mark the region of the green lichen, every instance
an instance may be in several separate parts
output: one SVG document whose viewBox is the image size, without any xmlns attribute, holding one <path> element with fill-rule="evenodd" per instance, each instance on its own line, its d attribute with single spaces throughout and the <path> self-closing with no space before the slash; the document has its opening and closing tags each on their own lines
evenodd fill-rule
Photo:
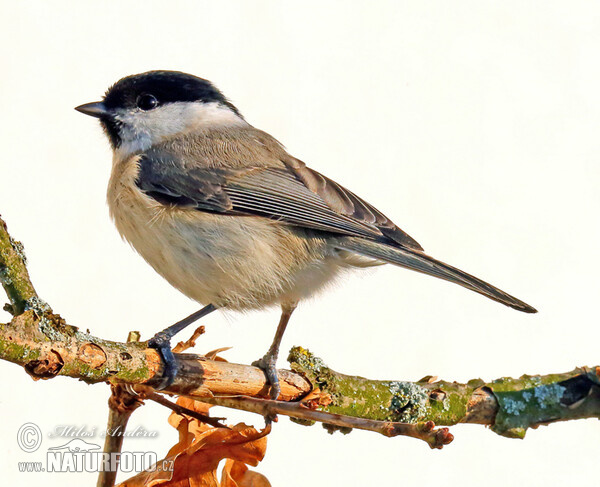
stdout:
<svg viewBox="0 0 600 487">
<path fill-rule="evenodd" d="M 0 266 L 0 281 L 6 286 L 12 286 L 13 283 L 10 272 L 8 268 L 3 266 Z"/>
<path fill-rule="evenodd" d="M 356 417 L 368 418 L 386 421 L 390 413 L 389 407 L 393 396 L 387 381 L 374 381 L 358 377 L 349 376 L 335 372 L 326 365 L 321 358 L 315 356 L 309 351 L 301 347 L 294 347 L 290 352 L 288 359 L 293 370 L 304 375 L 310 382 L 331 397 L 332 403 L 322 409 L 328 412 Z M 387 407 L 381 408 L 382 403 Z"/>
<path fill-rule="evenodd" d="M 27 257 L 25 253 L 23 244 L 21 242 L 16 240 L 9 236 L 9 240 L 11 245 L 15 252 L 21 260 L 22 260 L 23 264 L 27 264 Z"/>
<path fill-rule="evenodd" d="M 41 333 L 45 339 L 55 342 L 64 341 L 64 336 L 54 325 L 51 320 L 46 317 L 47 316 L 42 316 L 38 323 L 38 328 Z"/>
<path fill-rule="evenodd" d="M 36 295 L 34 288 L 30 281 L 24 261 L 23 257 L 22 246 L 10 237 L 7 231 L 5 223 L 0 219 L 0 281 L 11 303 L 13 315 L 21 314 L 24 310 L 26 300 Z"/>
<path fill-rule="evenodd" d="M 556 383 L 552 384 L 538 387 L 534 389 L 534 397 L 538 404 L 541 409 L 551 408 L 560 401 L 566 388 Z M 523 395 L 525 396 L 525 392 Z"/>
<path fill-rule="evenodd" d="M 455 424 L 464 418 L 467 408 L 467 403 L 475 389 L 484 385 L 482 380 L 474 380 L 465 385 L 441 381 L 431 384 L 426 381 L 416 383 L 401 381 L 380 381 L 345 375 L 332 370 L 320 359 L 302 347 L 295 347 L 290 351 L 289 358 L 292 370 L 302 374 L 316 387 L 330 395 L 332 402 L 328 405 L 321 408 L 323 411 L 350 416 L 383 421 L 409 422 L 414 423 L 424 419 L 432 420 L 439 425 L 448 425 Z"/>
<path fill-rule="evenodd" d="M 389 389 L 392 395 L 390 406 L 389 420 L 410 423 L 415 423 L 423 419 L 429 411 L 429 400 L 428 391 L 424 388 L 414 383 L 397 381 L 393 382 L 389 382 Z"/>
<path fill-rule="evenodd" d="M 437 425 L 453 425 L 462 420 L 466 416 L 468 402 L 475 390 L 485 385 L 480 379 L 475 379 L 466 384 L 460 384 L 453 382 L 440 381 L 432 384 L 435 388 L 431 391 L 429 405 L 428 419 L 432 419 Z M 442 395 L 441 401 L 437 396 Z M 433 394 L 438 391 L 438 394 Z"/>
<path fill-rule="evenodd" d="M 519 416 L 525 410 L 527 406 L 527 401 L 522 393 L 521 397 L 523 397 L 524 401 L 514 400 L 510 398 L 504 398 L 504 406 L 505 412 L 509 415 Z"/>
<path fill-rule="evenodd" d="M 76 328 L 65 324 L 58 315 L 48 314 L 39 317 L 33 310 L 29 310 L 9 323 L 0 325 L 0 356 L 4 359 L 24 366 L 34 360 L 43 360 L 47 351 L 47 344 L 51 344 L 51 348 L 56 350 L 71 349 L 78 344 L 95 343 L 107 353 L 107 360 L 101 367 L 93 368 L 74 353 L 59 371 L 59 375 L 77 377 L 89 383 L 109 381 L 120 381 L 134 383 L 141 383 L 151 378 L 151 373 L 147 365 L 144 351 L 146 347 L 145 343 L 134 343 L 128 344 L 99 339 L 87 334 L 78 333 Z M 22 343 L 32 343 L 32 349 Z M 126 351 L 129 358 L 124 360 L 123 355 Z"/>
<path fill-rule="evenodd" d="M 571 374 L 552 374 L 545 376 L 531 376 L 525 375 L 518 379 L 506 378 L 497 379 L 488 385 L 496 397 L 499 407 L 492 429 L 497 433 L 512 438 L 523 438 L 528 428 L 563 415 L 566 407 L 560 403 L 566 388 L 558 383 L 569 378 Z"/>
<path fill-rule="evenodd" d="M 29 298 L 25 303 L 25 310 L 33 310 L 39 317 L 47 313 L 52 311 L 48 303 L 36 296 Z"/>
<path fill-rule="evenodd" d="M 141 383 L 147 380 L 151 377 L 150 371 L 148 367 L 143 365 L 136 368 L 132 369 L 125 367 L 117 367 L 116 374 L 114 375 L 114 379 L 120 381 L 131 383 Z"/>
<path fill-rule="evenodd" d="M 12 342 L 9 337 L 2 336 L 0 339 L 0 355 L 2 358 L 15 363 L 21 363 L 38 359 L 40 355 L 39 350 L 29 348 L 30 347 Z"/>
</svg>

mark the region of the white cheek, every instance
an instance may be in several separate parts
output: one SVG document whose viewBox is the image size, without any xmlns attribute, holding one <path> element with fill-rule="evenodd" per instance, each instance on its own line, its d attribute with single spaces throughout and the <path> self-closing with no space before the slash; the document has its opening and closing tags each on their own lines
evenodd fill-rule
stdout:
<svg viewBox="0 0 600 487">
<path fill-rule="evenodd" d="M 167 104 L 156 109 L 145 112 L 137 109 L 133 110 L 122 111 L 114 117 L 122 123 L 120 134 L 122 143 L 117 152 L 124 155 L 143 151 L 167 137 L 196 130 L 200 130 L 210 127 L 242 125 L 248 125 L 243 119 L 230 109 L 216 103 L 205 104 L 200 102 L 192 103 L 179 102 Z"/>
<path fill-rule="evenodd" d="M 190 127 L 198 129 L 207 127 L 222 126 L 248 126 L 247 122 L 229 108 L 217 103 L 211 103 L 207 104 L 201 103 L 195 103 L 191 104 L 187 104 L 185 108 L 185 115 L 190 121 Z"/>
<path fill-rule="evenodd" d="M 152 111 L 144 112 L 140 110 L 130 111 L 124 111 L 115 117 L 121 122 L 120 136 L 122 141 L 119 151 L 125 154 L 147 150 L 147 149 L 167 136 L 181 132 L 185 129 L 186 123 L 180 111 L 174 110 L 169 107 L 162 107 Z"/>
</svg>

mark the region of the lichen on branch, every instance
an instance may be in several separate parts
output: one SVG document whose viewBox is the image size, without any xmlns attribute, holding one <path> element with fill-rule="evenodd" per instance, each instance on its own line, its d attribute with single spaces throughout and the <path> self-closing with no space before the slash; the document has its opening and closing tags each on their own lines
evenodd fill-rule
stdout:
<svg viewBox="0 0 600 487">
<path fill-rule="evenodd" d="M 175 381 L 164 393 L 175 395 L 183 395 L 214 404 L 250 411 L 270 417 L 276 414 L 284 414 L 306 423 L 317 421 L 343 431 L 359 428 L 390 436 L 405 435 L 425 440 L 432 448 L 440 448 L 453 439 L 447 428 L 435 427 L 466 423 L 489 425 L 495 432 L 504 436 L 522 438 L 527 429 L 557 421 L 600 416 L 600 368 L 579 368 L 567 373 L 522 377 L 517 379 L 503 378 L 488 383 L 477 378 L 464 384 L 439 380 L 429 376 L 417 381 L 372 380 L 335 372 L 320 359 L 301 347 L 293 347 L 289 359 L 292 371 L 278 370 L 282 392 L 277 401 L 267 400 L 269 388 L 264 373 L 256 367 L 225 362 L 191 354 L 175 353 L 180 371 Z M 61 374 L 89 382 L 103 382 L 151 386 L 160 375 L 162 367 L 158 353 L 142 341 L 124 343 L 101 339 L 68 324 L 38 296 L 29 277 L 22 245 L 11 238 L 4 223 L 0 218 L 0 280 L 10 301 L 6 308 L 14 316 L 9 323 L 0 324 L 0 358 L 21 365 L 34 379 L 49 379 Z"/>
<path fill-rule="evenodd" d="M 5 222 L 0 217 L 0 280 L 5 291 L 11 303 L 6 308 L 11 314 L 16 315 L 21 314 L 26 308 L 29 301 L 37 298 L 37 294 L 30 280 L 26 265 L 26 259 L 22 244 L 11 237 L 8 233 Z"/>
<path fill-rule="evenodd" d="M 480 379 L 474 379 L 464 384 L 438 380 L 429 376 L 417 382 L 372 380 L 361 377 L 345 375 L 332 370 L 320 359 L 307 350 L 300 347 L 294 347 L 290 352 L 288 359 L 293 370 L 307 377 L 315 387 L 330 397 L 331 401 L 320 407 L 320 411 L 375 420 L 409 423 L 432 421 L 439 426 L 449 426 L 461 423 L 472 423 L 490 425 L 493 431 L 501 435 L 514 438 L 523 438 L 527 429 L 552 422 L 591 417 L 600 417 L 600 368 L 578 368 L 568 373 L 530 376 L 525 375 L 517 379 L 503 378 L 487 383 Z"/>
</svg>

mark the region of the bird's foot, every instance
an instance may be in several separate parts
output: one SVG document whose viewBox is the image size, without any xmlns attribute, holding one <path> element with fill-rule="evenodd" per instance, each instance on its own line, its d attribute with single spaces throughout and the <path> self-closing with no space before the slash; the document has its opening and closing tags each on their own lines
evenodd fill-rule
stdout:
<svg viewBox="0 0 600 487">
<path fill-rule="evenodd" d="M 178 367 L 170 345 L 171 335 L 163 331 L 158 333 L 148 341 L 148 347 L 156 349 L 161 357 L 163 365 L 163 371 L 158 383 L 153 387 L 159 391 L 170 386 L 174 381 L 178 371 Z"/>
<path fill-rule="evenodd" d="M 262 369 L 270 386 L 269 395 L 272 400 L 277 400 L 281 391 L 276 367 L 277 355 L 270 352 L 267 352 L 263 357 L 253 362 L 252 365 Z"/>
</svg>

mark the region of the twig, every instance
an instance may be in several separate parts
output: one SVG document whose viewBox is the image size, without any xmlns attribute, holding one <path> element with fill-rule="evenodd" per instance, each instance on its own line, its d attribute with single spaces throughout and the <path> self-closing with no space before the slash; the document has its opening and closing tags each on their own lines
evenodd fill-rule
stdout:
<svg viewBox="0 0 600 487">
<path fill-rule="evenodd" d="M 453 441 L 453 436 L 447 428 L 435 429 L 435 424 L 431 421 L 413 424 L 380 421 L 324 412 L 311 409 L 299 402 L 286 402 L 255 398 L 236 396 L 225 397 L 221 396 L 201 400 L 210 404 L 256 413 L 266 417 L 272 417 L 279 414 L 310 422 L 319 422 L 329 425 L 333 425 L 342 429 L 358 429 L 376 432 L 388 437 L 403 435 L 420 439 L 428 443 L 431 448 L 439 449 Z"/>
<path fill-rule="evenodd" d="M 208 416 L 189 409 L 189 408 L 184 407 L 170 401 L 163 396 L 155 392 L 150 388 L 138 385 L 134 387 L 135 392 L 139 393 L 142 398 L 151 400 L 181 415 L 186 415 L 199 421 L 210 425 L 216 428 L 223 428 L 230 429 L 227 425 L 221 423 L 219 420 L 224 420 L 227 418 L 220 418 Z"/>
<path fill-rule="evenodd" d="M 115 466 L 114 470 L 100 470 L 96 487 L 114 487 L 116 479 L 124 435 L 129 419 L 134 411 L 144 403 L 140 398 L 131 394 L 121 385 L 111 385 L 111 396 L 108 401 L 109 407 L 109 414 L 103 452 L 116 457 L 116 462 L 110 462 L 107 464 Z"/>
<path fill-rule="evenodd" d="M 144 403 L 136 394 L 131 394 L 125 385 L 115 384 L 111 386 L 111 395 L 108 402 L 109 408 L 109 415 L 107 423 L 106 434 L 103 452 L 112 455 L 116 455 L 116 461 L 114 462 L 115 470 L 100 470 L 97 483 L 97 487 L 112 487 L 115 485 L 125 432 L 129 419 L 134 411 Z M 127 342 L 130 343 L 139 341 L 139 333 L 131 331 L 128 335 Z M 114 465 L 111 461 L 109 464 Z"/>
<path fill-rule="evenodd" d="M 196 341 L 201 335 L 205 333 L 205 327 L 202 325 L 197 328 L 189 339 L 185 341 L 180 342 L 172 349 L 174 353 L 181 353 L 189 349 L 194 347 L 196 345 Z"/>
</svg>

